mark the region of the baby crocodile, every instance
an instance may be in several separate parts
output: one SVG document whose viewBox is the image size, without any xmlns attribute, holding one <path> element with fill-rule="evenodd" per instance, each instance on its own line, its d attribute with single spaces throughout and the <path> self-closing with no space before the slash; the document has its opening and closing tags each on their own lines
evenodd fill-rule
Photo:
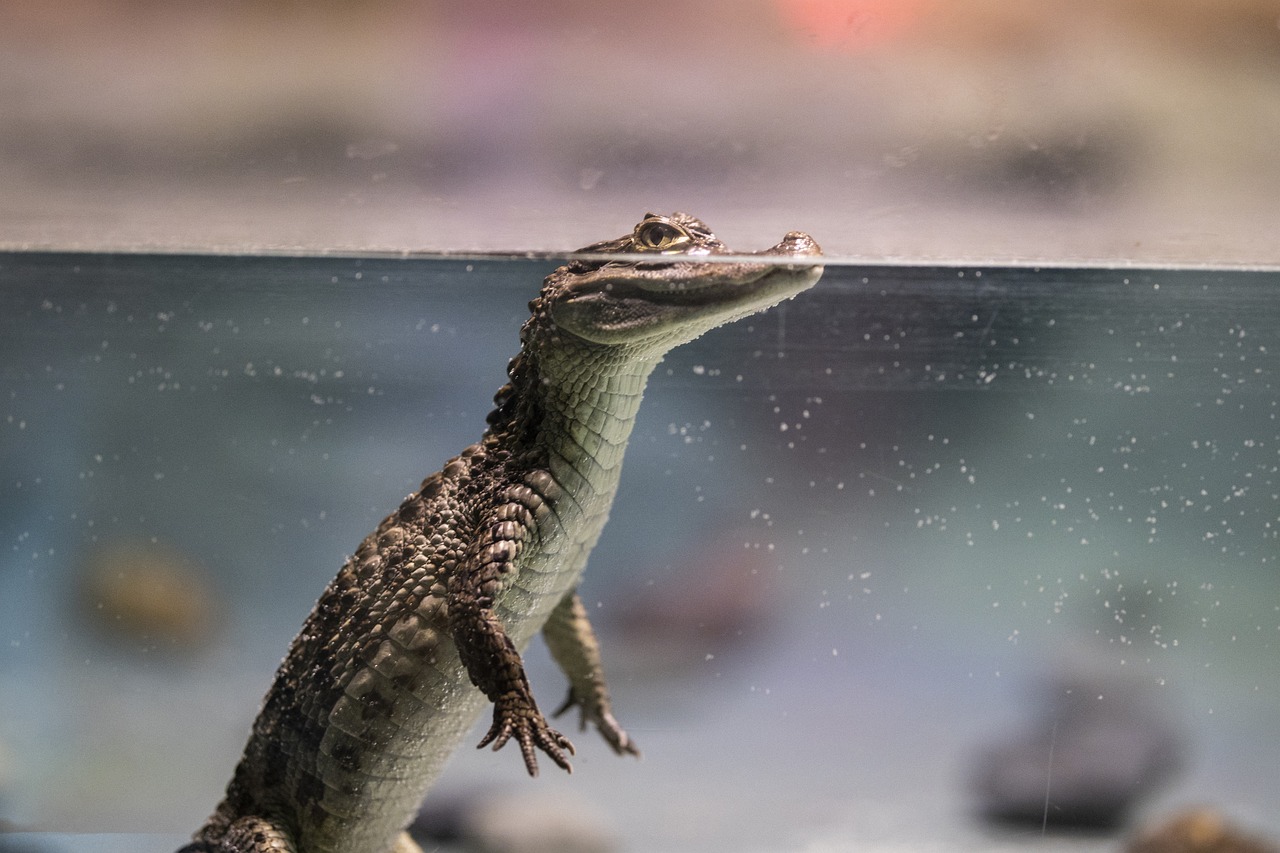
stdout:
<svg viewBox="0 0 1280 853">
<path fill-rule="evenodd" d="M 276 674 L 222 803 L 181 853 L 421 853 L 404 830 L 428 787 L 487 702 L 493 703 L 493 723 L 479 746 L 518 743 L 528 773 L 536 776 L 538 750 L 568 772 L 572 743 L 550 726 L 534 700 L 520 654 L 538 630 L 570 684 L 561 712 L 576 706 L 618 754 L 638 754 L 635 744 L 613 718 L 597 642 L 576 588 L 614 500 L 624 453 L 648 376 L 668 350 L 722 324 L 765 309 L 812 286 L 822 274 L 819 245 L 805 233 L 789 232 L 778 245 L 752 255 L 715 260 L 731 253 L 699 219 L 677 212 L 669 216 L 647 214 L 628 236 L 585 247 L 582 255 L 632 255 L 626 261 L 580 257 L 548 275 L 520 335 L 522 350 L 508 365 L 509 382 L 498 391 L 482 438 L 425 480 L 360 546 L 320 597 Z"/>
</svg>

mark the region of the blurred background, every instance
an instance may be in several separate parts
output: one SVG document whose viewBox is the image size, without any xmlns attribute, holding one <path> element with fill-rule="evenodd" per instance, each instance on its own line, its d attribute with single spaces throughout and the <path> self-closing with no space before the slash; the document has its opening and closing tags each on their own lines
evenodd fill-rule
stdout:
<svg viewBox="0 0 1280 853">
<path fill-rule="evenodd" d="M 852 260 L 1272 264 L 1280 260 L 1274 235 L 1280 212 L 1280 4 L 1271 0 L 1079 0 L 939 2 L 935 0 L 655 0 L 643 3 L 540 2 L 191 2 L 10 0 L 0 8 L 0 240 L 7 247 L 248 251 L 567 251 L 631 223 L 646 209 L 688 209 L 723 228 L 735 244 L 772 240 L 780 219 L 818 235 L 830 254 Z"/>
<path fill-rule="evenodd" d="M 0 852 L 173 851 L 217 803 L 275 666 L 318 594 L 360 539 L 428 473 L 477 437 L 535 289 L 563 251 L 628 232 L 644 211 L 689 210 L 737 250 L 762 249 L 793 228 L 813 233 L 831 259 L 822 283 L 796 300 L 675 351 L 655 374 L 631 444 L 621 494 L 582 588 L 602 638 L 618 716 L 646 753 L 644 762 L 617 759 L 591 734 L 578 735 L 574 775 L 525 780 L 515 755 L 460 749 L 421 816 L 426 849 L 604 851 L 1184 850 L 1189 838 L 1265 851 L 1249 833 L 1280 835 L 1280 511 L 1280 155 L 1280 3 L 1260 0 L 969 0 L 706 0 L 702 2 L 96 2 L 13 0 L 0 5 Z M 536 642 L 527 659 L 540 703 L 555 707 L 563 681 Z M 1181 813 L 1152 844 L 1136 834 Z"/>
</svg>

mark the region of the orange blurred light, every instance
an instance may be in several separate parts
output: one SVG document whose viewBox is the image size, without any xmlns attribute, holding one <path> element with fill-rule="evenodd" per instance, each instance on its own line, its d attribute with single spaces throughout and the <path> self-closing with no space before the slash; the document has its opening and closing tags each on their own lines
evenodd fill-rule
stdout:
<svg viewBox="0 0 1280 853">
<path fill-rule="evenodd" d="M 892 41 L 909 29 L 923 14 L 930 0 L 774 0 L 784 22 L 819 49 L 857 51 Z"/>
</svg>

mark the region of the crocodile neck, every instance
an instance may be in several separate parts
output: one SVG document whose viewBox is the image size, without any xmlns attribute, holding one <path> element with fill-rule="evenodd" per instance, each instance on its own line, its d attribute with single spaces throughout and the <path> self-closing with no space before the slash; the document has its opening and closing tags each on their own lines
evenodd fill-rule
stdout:
<svg viewBox="0 0 1280 853">
<path fill-rule="evenodd" d="M 484 439 L 485 445 L 501 447 L 532 465 L 548 469 L 562 489 L 575 496 L 584 509 L 602 499 L 601 513 L 605 513 L 616 487 L 625 451 L 648 379 L 659 360 L 635 358 L 543 327 L 535 316 L 522 331 L 523 349 L 509 367 L 509 382 L 495 397 L 496 408 L 489 416 L 490 427 Z"/>
</svg>

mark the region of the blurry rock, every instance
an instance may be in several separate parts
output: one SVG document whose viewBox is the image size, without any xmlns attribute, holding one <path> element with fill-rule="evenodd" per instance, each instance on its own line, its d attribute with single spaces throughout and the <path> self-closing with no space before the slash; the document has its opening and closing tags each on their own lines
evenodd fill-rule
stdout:
<svg viewBox="0 0 1280 853">
<path fill-rule="evenodd" d="M 1063 680 L 1051 685 L 1047 706 L 1029 734 L 990 747 L 979 759 L 975 782 L 982 815 L 990 821 L 1060 829 L 1113 829 L 1121 825 L 1132 806 L 1166 779 L 1179 763 L 1182 750 L 1176 732 L 1164 713 L 1131 685 L 1114 683 L 1113 679 L 1102 682 Z"/>
<path fill-rule="evenodd" d="M 717 656 L 730 653 L 765 636 L 774 620 L 772 580 L 777 573 L 766 551 L 743 548 L 750 534 L 721 536 L 683 559 L 666 578 L 653 581 L 649 585 L 623 591 L 615 596 L 608 624 L 622 635 L 625 641 L 610 649 L 610 660 L 623 665 L 627 649 L 642 649 L 646 669 L 666 672 L 700 664 L 709 654 Z"/>
<path fill-rule="evenodd" d="M 191 651 L 204 644 L 216 628 L 219 609 L 217 597 L 205 578 L 205 573 L 179 552 L 161 545 L 139 542 L 123 542 L 107 546 L 91 556 L 85 567 L 80 599 L 91 623 L 102 633 L 128 644 Z"/>
<path fill-rule="evenodd" d="M 1197 808 L 1182 811 L 1146 827 L 1132 839 L 1125 849 L 1127 853 L 1280 853 L 1280 847 L 1266 839 L 1246 834 L 1226 821 L 1225 817 L 1213 809 Z"/>
<path fill-rule="evenodd" d="M 531 790 L 494 790 L 490 789 L 438 796 L 430 796 L 410 828 L 411 835 L 428 849 L 429 844 L 450 843 L 476 853 L 608 853 L 617 849 L 617 843 L 601 822 L 581 800 L 566 794 Z"/>
</svg>

